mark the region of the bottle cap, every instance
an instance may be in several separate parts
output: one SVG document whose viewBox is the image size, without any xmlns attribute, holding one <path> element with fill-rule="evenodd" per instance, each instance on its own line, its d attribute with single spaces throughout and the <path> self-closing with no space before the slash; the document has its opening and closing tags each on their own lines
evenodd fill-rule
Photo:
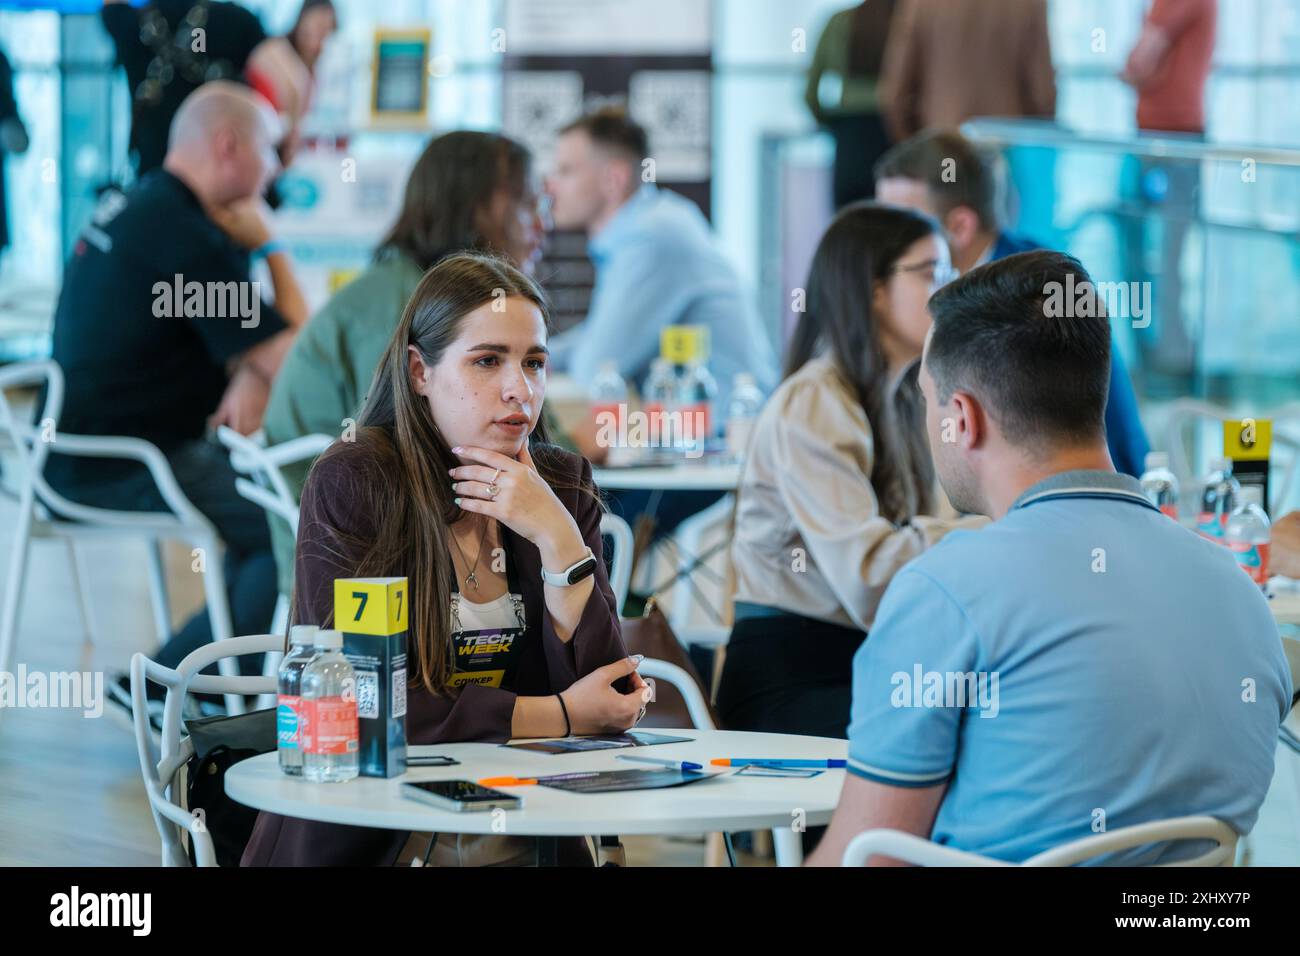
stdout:
<svg viewBox="0 0 1300 956">
<path fill-rule="evenodd" d="M 341 649 L 343 643 L 342 632 L 335 630 L 325 630 L 323 629 L 316 632 L 314 646 L 328 650 L 335 649 Z"/>
<path fill-rule="evenodd" d="M 1167 468 L 1169 463 L 1169 457 L 1167 452 L 1152 451 L 1148 453 L 1145 458 L 1145 466 L 1146 470 L 1153 470 L 1159 468 Z"/>
<path fill-rule="evenodd" d="M 298 646 L 310 646 L 314 644 L 315 636 L 320 629 L 317 625 L 295 625 L 291 628 L 290 635 L 290 644 Z"/>
<path fill-rule="evenodd" d="M 748 372 L 737 372 L 734 377 L 734 383 L 735 387 L 746 386 L 755 384 L 754 376 Z"/>
<path fill-rule="evenodd" d="M 1229 459 L 1222 457 L 1210 458 L 1210 470 L 1230 473 L 1231 469 L 1231 465 Z"/>
</svg>

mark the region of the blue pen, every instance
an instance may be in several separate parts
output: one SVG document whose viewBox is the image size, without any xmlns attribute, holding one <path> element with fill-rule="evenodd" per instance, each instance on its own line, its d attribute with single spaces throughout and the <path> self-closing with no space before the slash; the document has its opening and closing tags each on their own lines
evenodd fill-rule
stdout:
<svg viewBox="0 0 1300 956">
<path fill-rule="evenodd" d="M 846 767 L 847 760 L 841 759 L 792 759 L 770 758 L 715 758 L 709 762 L 716 766 L 756 766 L 772 768 L 818 768 L 829 769 Z"/>
<path fill-rule="evenodd" d="M 687 771 L 703 771 L 703 765 L 687 761 L 678 761 L 659 758 L 632 756 L 628 755 L 617 755 L 616 759 L 657 765 Z"/>
</svg>

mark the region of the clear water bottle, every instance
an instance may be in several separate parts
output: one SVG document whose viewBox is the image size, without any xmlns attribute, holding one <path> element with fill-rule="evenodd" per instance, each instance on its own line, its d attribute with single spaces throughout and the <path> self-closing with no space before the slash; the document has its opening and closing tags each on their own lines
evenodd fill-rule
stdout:
<svg viewBox="0 0 1300 956">
<path fill-rule="evenodd" d="M 1233 552 L 1239 564 L 1262 589 L 1267 586 L 1271 535 L 1271 525 L 1262 505 L 1262 488 L 1258 485 L 1245 485 L 1240 490 L 1241 503 L 1232 513 L 1224 529 L 1225 542 Z"/>
<path fill-rule="evenodd" d="M 626 438 L 627 434 L 626 417 L 628 398 L 628 384 L 619 373 L 616 361 L 609 360 L 602 363 L 591 385 L 589 393 L 591 418 L 596 432 L 596 441 L 607 450 L 606 464 L 612 465 L 625 464 L 632 450 L 627 447 Z"/>
<path fill-rule="evenodd" d="M 735 375 L 729 404 L 728 417 L 726 423 L 726 442 L 729 456 L 738 461 L 744 458 L 754 426 L 762 407 L 764 399 L 762 392 L 758 388 L 752 374 L 742 372 Z"/>
<path fill-rule="evenodd" d="M 315 654 L 314 640 L 319 629 L 316 625 L 295 625 L 290 632 L 290 651 L 283 659 L 278 671 L 277 728 L 277 746 L 279 765 L 283 772 L 290 775 L 301 775 L 303 764 L 302 750 L 300 745 L 301 687 L 302 672 Z"/>
<path fill-rule="evenodd" d="M 300 724 L 300 742 L 303 752 L 303 777 L 314 782 L 342 782 L 355 778 L 359 772 L 359 732 L 354 669 L 342 653 L 342 633 L 336 630 L 319 630 L 315 642 L 316 654 L 303 671 L 301 680 L 302 720 Z"/>
<path fill-rule="evenodd" d="M 1176 477 L 1168 467 L 1168 454 L 1163 452 L 1151 452 L 1146 455 L 1144 473 L 1141 478 L 1142 489 L 1147 498 L 1163 513 L 1174 520 L 1178 520 L 1178 506 L 1180 491 Z"/>
<path fill-rule="evenodd" d="M 652 361 L 644 392 L 643 410 L 646 415 L 651 446 L 656 448 L 673 447 L 678 443 L 678 431 L 669 424 L 665 427 L 666 418 L 678 407 L 677 378 L 673 364 L 664 358 L 657 358 Z"/>
<path fill-rule="evenodd" d="M 1230 462 L 1225 457 L 1211 461 L 1211 470 L 1203 481 L 1200 504 L 1197 520 L 1197 532 L 1216 543 L 1224 543 L 1224 529 L 1240 498 L 1241 487 L 1238 481 L 1232 476 Z"/>
<path fill-rule="evenodd" d="M 694 359 L 686 367 L 679 381 L 680 407 L 682 419 L 683 444 L 689 457 L 697 457 L 703 454 L 707 440 L 713 433 L 713 409 L 718 389 L 716 381 L 703 362 Z"/>
</svg>

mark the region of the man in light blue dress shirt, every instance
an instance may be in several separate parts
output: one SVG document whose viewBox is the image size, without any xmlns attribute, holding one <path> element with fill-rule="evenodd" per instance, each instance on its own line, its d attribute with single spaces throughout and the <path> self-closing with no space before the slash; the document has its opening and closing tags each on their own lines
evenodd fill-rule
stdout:
<svg viewBox="0 0 1300 956">
<path fill-rule="evenodd" d="M 553 367 L 589 384 L 605 361 L 615 361 L 623 378 L 640 389 L 659 350 L 661 330 L 674 325 L 707 326 L 711 344 L 708 367 L 719 384 L 713 423 L 719 427 L 727 414 L 727 403 L 736 373 L 749 372 L 764 395 L 770 392 L 778 380 L 778 364 L 774 349 L 754 307 L 697 206 L 684 197 L 645 181 L 652 160 L 644 131 L 619 108 L 607 108 L 582 118 L 560 133 L 547 186 L 557 229 L 586 231 L 597 277 L 588 316 L 576 327 L 552 338 L 548 344 Z"/>
<path fill-rule="evenodd" d="M 837 866 L 850 839 L 868 829 L 891 828 L 1012 863 L 1091 834 L 1173 817 L 1208 814 L 1243 834 L 1252 828 L 1273 774 L 1278 728 L 1292 704 L 1292 679 L 1267 600 L 1226 549 L 1180 526 L 1147 502 L 1137 481 L 1114 470 L 1103 427 L 1111 334 L 1105 316 L 1062 316 L 1045 302 L 1053 282 L 1091 281 L 1077 260 L 1055 252 L 1026 252 L 975 269 L 931 297 L 932 324 L 919 375 L 935 469 L 954 507 L 994 518 L 983 530 L 953 532 L 894 576 L 869 635 L 855 656 L 847 774 L 834 819 L 809 863 Z M 1205 845 L 1160 843 L 1123 851 L 1101 861 L 1129 866 L 1171 861 L 1204 852 Z"/>
</svg>

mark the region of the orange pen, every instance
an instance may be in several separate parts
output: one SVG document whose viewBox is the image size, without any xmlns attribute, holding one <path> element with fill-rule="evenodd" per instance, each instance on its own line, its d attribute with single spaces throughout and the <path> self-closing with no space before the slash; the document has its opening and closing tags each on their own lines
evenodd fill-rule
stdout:
<svg viewBox="0 0 1300 956">
<path fill-rule="evenodd" d="M 539 782 L 534 778 L 520 778 L 507 776 L 486 778 L 477 781 L 480 786 L 489 787 L 500 787 L 533 785 Z"/>
</svg>

